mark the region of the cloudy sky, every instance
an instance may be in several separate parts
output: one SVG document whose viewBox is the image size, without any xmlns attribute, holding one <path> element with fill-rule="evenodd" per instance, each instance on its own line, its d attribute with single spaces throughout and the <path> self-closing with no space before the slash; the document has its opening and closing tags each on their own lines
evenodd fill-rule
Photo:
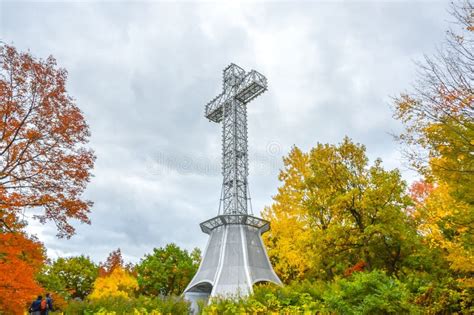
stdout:
<svg viewBox="0 0 474 315">
<path fill-rule="evenodd" d="M 102 1 L 18 1 L 0 0 L 0 40 L 45 59 L 50 54 L 69 72 L 68 89 L 85 115 L 92 132 L 90 145 L 98 155 L 93 177 L 85 195 L 95 203 L 91 214 L 92 226 L 76 224 L 78 234 L 69 240 L 57 240 L 54 226 L 32 223 L 29 227 L 45 244 L 51 257 L 87 254 L 97 261 L 104 260 L 109 252 L 120 247 L 126 259 L 135 262 L 152 249 L 173 241 L 184 248 L 204 247 L 208 237 L 200 232 L 198 223 L 217 214 L 220 189 L 220 126 L 209 122 L 203 116 L 205 104 L 222 90 L 222 69 L 233 62 L 248 70 L 255 69 L 268 77 L 270 89 L 248 106 L 249 143 L 251 163 L 250 186 L 255 214 L 270 204 L 279 184 L 277 179 L 282 157 L 295 145 L 306 150 L 318 142 L 337 143 L 346 135 L 367 146 L 369 158 L 381 157 L 387 168 L 401 167 L 406 180 L 412 180 L 414 175 L 404 168 L 399 147 L 389 134 L 399 132 L 401 126 L 391 118 L 390 97 L 409 88 L 414 79 L 415 69 L 413 62 L 434 51 L 443 38 L 449 23 L 448 2 L 421 1 L 325 2 L 302 2 L 288 1 L 247 2 L 227 1 L 214 2 Z"/>
</svg>

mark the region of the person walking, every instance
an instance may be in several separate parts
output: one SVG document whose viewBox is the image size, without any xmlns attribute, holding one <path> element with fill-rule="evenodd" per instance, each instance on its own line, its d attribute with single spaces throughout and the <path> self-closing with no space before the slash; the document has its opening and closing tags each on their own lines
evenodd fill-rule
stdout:
<svg viewBox="0 0 474 315">
<path fill-rule="evenodd" d="M 43 300 L 41 295 L 39 295 L 36 300 L 33 301 L 30 307 L 29 311 L 31 315 L 41 315 L 41 306 L 42 300 Z"/>
</svg>

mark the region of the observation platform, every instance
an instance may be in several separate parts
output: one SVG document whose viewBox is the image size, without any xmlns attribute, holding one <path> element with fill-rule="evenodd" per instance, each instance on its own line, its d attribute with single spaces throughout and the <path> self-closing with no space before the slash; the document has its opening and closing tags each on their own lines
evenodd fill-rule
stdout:
<svg viewBox="0 0 474 315">
<path fill-rule="evenodd" d="M 210 219 L 203 222 L 200 225 L 202 232 L 210 235 L 213 230 L 221 226 L 226 225 L 246 225 L 256 228 L 260 231 L 261 235 L 270 229 L 270 223 L 265 220 L 251 215 L 245 214 L 223 214 Z"/>
</svg>

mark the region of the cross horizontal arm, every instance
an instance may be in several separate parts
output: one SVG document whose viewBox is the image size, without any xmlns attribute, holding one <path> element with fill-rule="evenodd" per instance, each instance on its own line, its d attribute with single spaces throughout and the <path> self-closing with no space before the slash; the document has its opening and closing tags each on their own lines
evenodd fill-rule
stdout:
<svg viewBox="0 0 474 315">
<path fill-rule="evenodd" d="M 267 88 L 267 79 L 261 74 L 255 70 L 251 70 L 244 78 L 242 82 L 236 92 L 235 98 L 245 104 L 249 102 L 264 92 Z"/>
<path fill-rule="evenodd" d="M 214 122 L 218 123 L 222 121 L 223 115 L 223 106 L 227 103 L 232 99 L 232 93 L 231 89 L 228 89 L 220 94 L 207 104 L 205 110 L 205 117 Z"/>
<path fill-rule="evenodd" d="M 222 121 L 224 112 L 223 107 L 235 98 L 241 102 L 246 104 L 264 92 L 267 88 L 267 79 L 261 74 L 254 70 L 249 71 L 242 80 L 231 88 L 227 88 L 220 94 L 207 104 L 205 110 L 205 117 L 212 121 L 218 123 Z"/>
</svg>

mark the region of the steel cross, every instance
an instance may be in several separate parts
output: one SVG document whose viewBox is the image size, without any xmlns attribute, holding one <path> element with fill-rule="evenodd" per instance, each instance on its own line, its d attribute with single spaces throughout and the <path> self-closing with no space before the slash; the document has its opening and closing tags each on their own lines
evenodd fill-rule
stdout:
<svg viewBox="0 0 474 315">
<path fill-rule="evenodd" d="M 221 204 L 222 214 L 229 215 L 248 214 L 248 159 L 247 121 L 246 104 L 267 90 L 267 79 L 261 74 L 254 70 L 246 73 L 243 69 L 233 63 L 223 70 L 223 92 L 206 105 L 205 110 L 205 117 L 214 122 L 218 123 L 222 122 L 222 137 L 223 155 L 222 167 L 223 183 L 221 199 Z"/>
</svg>

